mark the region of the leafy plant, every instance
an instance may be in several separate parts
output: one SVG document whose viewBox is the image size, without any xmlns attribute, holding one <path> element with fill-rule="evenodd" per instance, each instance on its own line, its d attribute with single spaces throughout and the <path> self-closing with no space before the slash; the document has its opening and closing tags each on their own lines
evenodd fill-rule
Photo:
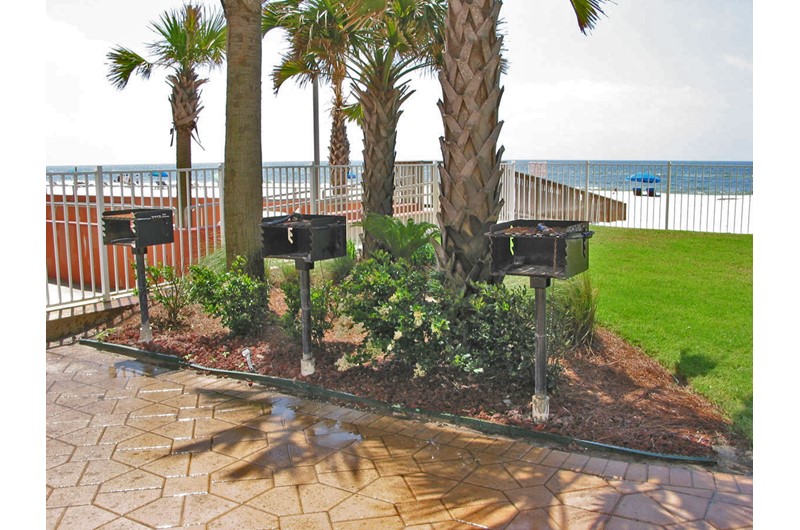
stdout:
<svg viewBox="0 0 800 530">
<path fill-rule="evenodd" d="M 419 365 L 423 369 L 439 361 L 450 324 L 447 317 L 447 310 L 450 293 L 443 286 L 440 275 L 429 270 L 416 267 L 404 258 L 394 259 L 385 251 L 376 250 L 370 258 L 357 264 L 352 273 L 341 285 L 337 295 L 340 312 L 363 326 L 368 335 L 368 340 L 349 361 L 361 363 L 372 361 L 379 354 L 389 356 L 409 366 Z"/>
<path fill-rule="evenodd" d="M 475 283 L 472 294 L 462 298 L 453 306 L 452 337 L 448 344 L 448 353 L 452 363 L 468 372 L 483 373 L 488 377 L 501 373 L 533 379 L 534 372 L 535 334 L 534 301 L 524 288 L 510 289 L 502 285 L 492 285 L 484 283 Z"/>
<path fill-rule="evenodd" d="M 362 227 L 373 237 L 380 247 L 384 249 L 393 257 L 397 259 L 403 259 L 414 262 L 421 257 L 424 262 L 424 256 L 417 256 L 417 253 L 426 247 L 439 233 L 438 226 L 425 222 L 416 222 L 410 217 L 405 224 L 402 220 L 390 216 L 370 213 L 357 225 Z"/>
<path fill-rule="evenodd" d="M 325 282 L 320 285 L 314 285 L 310 286 L 311 310 L 311 339 L 316 345 L 320 344 L 326 331 L 332 328 L 333 303 L 331 293 L 333 283 Z M 284 281 L 280 287 L 284 294 L 287 311 L 281 318 L 281 325 L 294 337 L 301 337 L 302 331 L 301 291 L 299 278 L 295 276 Z"/>
<path fill-rule="evenodd" d="M 192 279 L 189 298 L 201 304 L 208 314 L 220 318 L 223 325 L 235 335 L 247 335 L 256 331 L 263 325 L 268 312 L 269 294 L 269 284 L 265 281 L 254 279 L 244 272 L 246 260 L 243 256 L 237 256 L 229 271 L 217 272 L 205 266 L 194 266 L 190 268 Z"/>
<path fill-rule="evenodd" d="M 150 296 L 163 307 L 166 313 L 166 322 L 167 326 L 173 327 L 179 324 L 181 319 L 181 311 L 190 303 L 189 292 L 189 283 L 188 279 L 177 273 L 174 267 L 164 264 L 147 266 L 145 270 L 147 290 Z"/>
</svg>

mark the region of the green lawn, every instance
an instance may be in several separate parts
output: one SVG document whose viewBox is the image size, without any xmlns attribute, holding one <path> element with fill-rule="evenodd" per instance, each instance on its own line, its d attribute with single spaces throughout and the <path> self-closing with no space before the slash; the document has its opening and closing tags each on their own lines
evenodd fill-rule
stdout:
<svg viewBox="0 0 800 530">
<path fill-rule="evenodd" d="M 599 290 L 597 316 L 600 325 L 612 330 L 629 342 L 639 347 L 716 404 L 732 419 L 736 429 L 752 438 L 753 404 L 753 235 L 709 234 L 671 231 L 592 227 L 596 234 L 590 241 L 590 258 L 589 271 L 594 287 Z"/>
</svg>

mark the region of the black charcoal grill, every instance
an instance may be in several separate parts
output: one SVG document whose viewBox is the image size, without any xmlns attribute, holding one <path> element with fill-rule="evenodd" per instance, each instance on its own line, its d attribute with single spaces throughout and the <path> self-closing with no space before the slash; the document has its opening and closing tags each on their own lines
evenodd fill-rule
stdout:
<svg viewBox="0 0 800 530">
<path fill-rule="evenodd" d="M 170 243 L 174 242 L 173 219 L 173 213 L 171 209 L 134 208 L 136 209 L 109 210 L 102 213 L 103 241 L 104 245 L 122 245 L 131 246 L 136 259 L 137 287 L 139 294 L 141 320 L 140 341 L 145 342 L 152 342 L 152 333 L 150 325 L 147 298 L 147 288 L 144 258 L 148 246 Z"/>
<path fill-rule="evenodd" d="M 312 375 L 315 370 L 314 358 L 311 352 L 311 319 L 310 270 L 314 268 L 314 262 L 344 256 L 346 252 L 346 220 L 344 216 L 333 216 L 292 214 L 288 216 L 270 217 L 262 219 L 262 250 L 264 257 L 269 257 L 294 260 L 300 281 L 303 357 L 301 361 L 301 375 Z"/>
<path fill-rule="evenodd" d="M 493 276 L 517 275 L 530 277 L 530 285 L 535 291 L 536 344 L 535 369 L 535 394 L 532 400 L 533 420 L 539 422 L 546 421 L 549 415 L 549 400 L 546 390 L 547 355 L 546 350 L 546 288 L 551 284 L 551 278 L 566 279 L 588 270 L 589 260 L 588 240 L 594 233 L 588 230 L 588 221 L 526 220 L 522 219 L 492 225 L 487 236 L 490 240 L 491 254 L 491 272 Z"/>
<path fill-rule="evenodd" d="M 594 232 L 588 231 L 588 222 L 558 221 L 517 220 L 493 225 L 489 233 L 491 248 L 492 274 L 501 276 L 508 275 L 564 279 L 574 276 L 588 269 L 588 240 Z"/>
</svg>

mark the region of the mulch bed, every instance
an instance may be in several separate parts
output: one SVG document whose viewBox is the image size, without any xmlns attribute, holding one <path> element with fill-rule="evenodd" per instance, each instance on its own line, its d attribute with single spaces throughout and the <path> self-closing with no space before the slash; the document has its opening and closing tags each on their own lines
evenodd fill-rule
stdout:
<svg viewBox="0 0 800 530">
<path fill-rule="evenodd" d="M 327 389 L 345 392 L 391 404 L 476 418 L 609 445 L 662 454 L 710 458 L 718 458 L 717 447 L 733 448 L 735 454 L 746 455 L 733 464 L 739 470 L 750 471 L 749 442 L 731 432 L 730 423 L 717 408 L 679 382 L 656 362 L 609 331 L 598 329 L 593 346 L 576 351 L 560 361 L 564 369 L 556 390 L 550 393 L 550 418 L 544 425 L 531 422 L 532 382 L 524 385 L 500 376 L 473 378 L 453 368 L 431 370 L 421 376 L 398 363 L 385 361 L 370 367 L 357 366 L 342 370 L 340 360 L 346 352 L 353 352 L 363 338 L 357 329 L 340 324 L 328 332 L 322 345 L 314 350 L 316 372 L 308 377 L 300 375 L 301 343 L 289 336 L 276 324 L 269 324 L 257 335 L 244 338 L 230 336 L 217 320 L 204 314 L 198 306 L 190 306 L 185 313 L 184 325 L 177 329 L 167 329 L 161 325 L 161 309 L 155 303 L 150 309 L 154 340 L 146 345 L 139 342 L 140 317 L 136 312 L 108 329 L 101 340 L 179 356 L 195 364 L 211 368 L 247 372 L 247 365 L 241 351 L 248 347 L 257 373 L 286 379 L 302 381 Z M 271 297 L 271 309 L 279 314 L 284 308 L 276 289 Z"/>
</svg>

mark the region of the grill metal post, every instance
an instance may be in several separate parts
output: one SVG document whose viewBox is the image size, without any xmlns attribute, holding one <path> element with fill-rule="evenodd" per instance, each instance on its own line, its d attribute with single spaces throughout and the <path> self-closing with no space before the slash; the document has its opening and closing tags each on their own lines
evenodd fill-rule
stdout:
<svg viewBox="0 0 800 530">
<path fill-rule="evenodd" d="M 296 213 L 291 215 L 266 218 L 262 219 L 262 256 L 294 260 L 300 283 L 300 292 L 303 354 L 301 360 L 301 375 L 305 376 L 315 374 L 315 361 L 311 347 L 311 332 L 312 318 L 310 274 L 316 260 L 323 260 L 344 256 L 346 252 L 346 220 L 344 216 L 306 215 Z"/>
<path fill-rule="evenodd" d="M 130 245 L 135 256 L 137 280 L 141 320 L 140 342 L 149 342 L 153 340 L 150 324 L 147 300 L 147 284 L 144 258 L 146 254 L 148 246 L 174 242 L 173 214 L 171 209 L 135 208 L 134 209 L 112 210 L 102 212 L 102 236 L 104 245 Z"/>
<path fill-rule="evenodd" d="M 301 361 L 301 374 L 305 376 L 315 373 L 315 360 L 311 351 L 311 305 L 310 282 L 310 271 L 313 267 L 313 262 L 307 262 L 303 260 L 295 260 L 295 266 L 299 273 L 300 285 L 301 316 L 302 328 L 302 343 L 303 355 Z"/>
<path fill-rule="evenodd" d="M 534 289 L 535 303 L 536 333 L 535 372 L 535 393 L 532 399 L 532 419 L 538 423 L 547 421 L 549 414 L 549 398 L 547 394 L 547 361 L 546 316 L 546 289 L 550 284 L 550 278 L 544 277 L 531 277 L 530 286 Z"/>
<path fill-rule="evenodd" d="M 534 362 L 534 395 L 532 399 L 532 420 L 537 423 L 545 423 L 549 416 L 549 398 L 547 394 L 547 345 L 546 288 L 550 286 L 552 278 L 567 279 L 588 269 L 588 239 L 592 237 L 588 221 L 520 219 L 492 225 L 486 236 L 490 238 L 492 276 L 501 277 L 508 275 L 529 276 L 530 286 L 534 291 L 534 310 L 536 346 Z M 589 165 L 587 161 L 586 168 L 587 180 L 589 176 Z"/>
<path fill-rule="evenodd" d="M 139 292 L 139 300 L 141 320 L 140 337 L 140 342 L 151 342 L 153 339 L 150 323 L 147 296 L 147 287 L 144 257 L 147 251 L 147 246 L 143 247 L 134 247 L 133 252 L 135 256 L 137 276 L 137 288 Z"/>
</svg>

